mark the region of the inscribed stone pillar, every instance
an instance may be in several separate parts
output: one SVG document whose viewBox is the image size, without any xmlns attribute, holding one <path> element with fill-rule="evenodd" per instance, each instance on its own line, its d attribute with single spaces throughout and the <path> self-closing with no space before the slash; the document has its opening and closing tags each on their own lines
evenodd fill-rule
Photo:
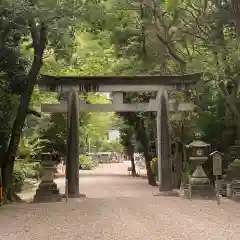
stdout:
<svg viewBox="0 0 240 240">
<path fill-rule="evenodd" d="M 67 154 L 66 171 L 66 175 L 68 186 L 68 197 L 72 198 L 76 197 L 80 197 L 79 188 L 79 102 L 78 95 L 77 91 L 73 89 L 69 94 L 68 99 L 68 128 L 67 149 Z"/>
<path fill-rule="evenodd" d="M 158 172 L 159 176 L 158 176 L 160 184 L 159 189 L 161 191 L 169 191 L 173 190 L 172 168 L 171 155 L 171 151 L 170 132 L 169 127 L 168 106 L 168 95 L 166 90 L 163 91 L 159 92 L 158 91 L 157 102 L 158 100 L 157 122 L 157 133 L 158 145 L 157 149 L 158 153 Z"/>
</svg>

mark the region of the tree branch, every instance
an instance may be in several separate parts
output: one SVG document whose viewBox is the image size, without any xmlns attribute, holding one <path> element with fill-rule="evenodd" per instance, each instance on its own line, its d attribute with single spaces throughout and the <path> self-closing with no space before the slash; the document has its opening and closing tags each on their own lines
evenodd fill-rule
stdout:
<svg viewBox="0 0 240 240">
<path fill-rule="evenodd" d="M 183 29 L 179 27 L 178 30 L 182 31 L 181 32 L 193 37 L 197 38 L 203 41 L 207 41 L 208 39 L 203 37 L 203 36 L 198 35 L 194 33 L 192 33 Z"/>
<path fill-rule="evenodd" d="M 184 11 L 189 13 L 191 15 L 195 22 L 197 27 L 199 30 L 201 32 L 206 36 L 210 35 L 207 33 L 209 32 L 207 32 L 202 28 L 200 23 L 199 22 L 199 18 L 201 13 L 200 11 L 198 16 L 195 16 L 192 11 L 186 8 L 184 8 L 184 9 L 180 7 L 180 9 Z M 183 20 L 185 19 L 183 19 L 181 20 L 185 22 L 183 23 L 187 24 L 189 23 Z"/>
<path fill-rule="evenodd" d="M 0 47 L 1 49 L 4 45 L 4 44 L 6 41 L 11 32 L 11 27 L 9 23 L 1 32 L 0 30 Z"/>
<path fill-rule="evenodd" d="M 179 56 L 178 55 L 175 51 L 166 40 L 162 37 L 161 37 L 159 33 L 157 33 L 157 38 L 166 46 L 168 50 L 170 55 L 177 61 L 181 64 L 186 64 L 186 62 Z"/>
<path fill-rule="evenodd" d="M 40 39 L 39 40 L 40 35 L 39 37 L 39 32 L 35 21 L 34 19 L 30 19 L 28 24 L 29 24 L 30 31 L 32 39 L 32 44 L 35 51 L 38 46 Z"/>
<path fill-rule="evenodd" d="M 27 115 L 31 115 L 35 116 L 39 118 L 41 117 L 41 113 L 33 109 L 28 109 L 27 114 Z"/>
<path fill-rule="evenodd" d="M 240 4 L 239 0 L 231 0 L 231 5 L 234 16 L 236 29 L 237 36 L 240 37 Z"/>
<path fill-rule="evenodd" d="M 224 82 L 219 79 L 220 83 L 218 85 L 219 90 L 221 95 L 226 102 L 228 106 L 228 107 L 230 110 L 235 116 L 238 120 L 238 125 L 239 123 L 240 117 L 240 113 L 236 105 L 232 100 L 232 98 L 225 86 Z M 213 54 L 214 54 L 218 69 L 219 68 L 220 68 L 219 61 L 218 57 L 217 52 L 213 52 Z M 220 69 L 218 70 L 220 71 Z"/>
<path fill-rule="evenodd" d="M 178 62 L 182 65 L 185 65 L 186 63 L 183 58 L 178 55 L 176 51 L 174 46 L 168 42 L 171 40 L 169 38 L 168 40 L 163 38 L 160 33 L 161 31 L 161 29 L 159 25 L 159 17 L 156 10 L 157 4 L 156 6 L 155 0 L 151 0 L 153 1 L 153 8 L 152 8 L 154 20 L 155 20 L 157 31 L 157 37 L 162 44 L 166 47 L 168 51 L 171 56 L 172 57 Z M 168 29 L 164 22 L 162 24 L 165 29 L 166 32 L 167 30 L 166 34 L 168 34 Z"/>
</svg>

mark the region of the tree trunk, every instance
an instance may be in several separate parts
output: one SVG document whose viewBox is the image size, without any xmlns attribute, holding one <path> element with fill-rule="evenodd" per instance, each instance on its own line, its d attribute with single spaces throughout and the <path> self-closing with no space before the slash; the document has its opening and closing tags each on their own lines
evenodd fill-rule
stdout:
<svg viewBox="0 0 240 240">
<path fill-rule="evenodd" d="M 131 163 L 131 172 L 132 176 L 134 176 L 135 178 L 136 174 L 136 169 L 134 159 L 134 150 L 133 146 L 128 146 L 128 156 L 130 157 Z"/>
<path fill-rule="evenodd" d="M 6 180 L 6 168 L 4 164 L 5 164 L 4 158 L 5 160 L 5 155 L 7 148 L 8 141 L 9 135 L 7 132 L 1 132 L 0 135 L 0 147 L 1 145 L 0 152 L 0 168 L 1 172 L 0 177 L 1 175 L 0 183 L 1 181 L 2 186 L 5 186 Z"/>
<path fill-rule="evenodd" d="M 147 175 L 149 185 L 153 186 L 157 186 L 155 176 L 151 168 L 151 157 L 147 151 L 145 152 L 144 153 L 145 160 Z"/>
<path fill-rule="evenodd" d="M 136 173 L 136 169 L 134 160 L 134 156 L 132 155 L 130 156 L 131 160 L 131 167 L 132 171 L 131 172 L 132 176 L 134 176 L 134 178 L 137 174 Z"/>
<path fill-rule="evenodd" d="M 36 24 L 32 25 L 31 23 L 31 31 L 33 40 L 34 50 L 34 59 L 31 68 L 27 77 L 27 81 L 25 91 L 23 92 L 17 112 L 16 118 L 13 125 L 10 141 L 8 147 L 3 165 L 3 170 L 4 176 L 3 180 L 4 182 L 3 189 L 5 198 L 6 200 L 6 196 L 9 200 L 14 200 L 13 197 L 12 187 L 13 181 L 13 175 L 14 163 L 21 135 L 28 109 L 32 94 L 38 75 L 42 66 L 42 59 L 47 40 L 45 27 L 43 23 L 40 29 L 40 33 L 38 36 L 38 31 L 36 28 Z M 36 37 L 39 36 L 39 38 Z"/>
<path fill-rule="evenodd" d="M 144 120 L 139 117 L 136 120 L 135 132 L 138 140 L 141 144 L 143 152 L 144 152 L 145 162 L 147 174 L 148 181 L 149 185 L 154 186 L 156 186 L 156 180 L 153 172 L 151 168 L 151 157 L 149 153 L 149 141 L 144 122 Z"/>
<path fill-rule="evenodd" d="M 183 163 L 182 159 L 183 159 L 181 148 L 182 150 L 182 143 L 180 142 L 176 142 L 176 153 L 174 157 L 175 157 L 174 166 L 174 174 L 173 185 L 175 189 L 180 189 L 182 173 L 182 161 Z"/>
<path fill-rule="evenodd" d="M 239 39 L 240 36 L 240 1 L 238 0 L 231 0 L 231 3 L 234 17 L 236 29 L 236 32 Z"/>
</svg>

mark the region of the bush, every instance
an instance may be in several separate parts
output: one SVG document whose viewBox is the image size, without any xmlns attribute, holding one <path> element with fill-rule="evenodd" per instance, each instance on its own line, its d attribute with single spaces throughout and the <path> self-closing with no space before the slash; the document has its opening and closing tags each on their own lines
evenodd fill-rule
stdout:
<svg viewBox="0 0 240 240">
<path fill-rule="evenodd" d="M 41 178 L 43 170 L 42 165 L 41 166 L 40 162 L 38 162 L 33 165 L 33 169 L 36 173 L 36 175 L 37 177 L 35 178 L 39 178 L 37 179 Z"/>
<path fill-rule="evenodd" d="M 27 163 L 23 161 L 25 160 L 17 160 L 15 163 L 14 167 L 13 176 L 13 192 L 18 193 L 22 191 L 23 190 L 24 182 L 26 178 L 31 178 L 31 179 L 35 178 L 38 179 L 41 177 L 42 169 L 41 165 L 39 162 Z"/>
<path fill-rule="evenodd" d="M 24 173 L 25 177 L 25 178 L 38 179 L 41 177 L 41 172 L 42 168 L 40 163 L 38 162 L 24 162 L 24 160 L 17 160 L 15 164 L 15 169 L 21 170 Z"/>
<path fill-rule="evenodd" d="M 150 164 L 151 164 L 151 169 L 155 177 L 156 175 L 157 177 L 158 171 L 158 163 L 157 158 L 153 158 Z"/>
<path fill-rule="evenodd" d="M 26 178 L 40 178 L 42 170 L 41 164 L 37 162 L 33 163 L 24 163 L 24 160 L 20 159 L 19 159 L 15 162 L 14 166 L 12 184 L 12 192 L 16 194 L 21 192 L 23 190 Z"/>
<path fill-rule="evenodd" d="M 88 157 L 89 156 L 84 155 L 80 155 L 79 157 L 79 161 L 80 169 L 85 170 L 90 170 L 97 166 L 97 163 Z"/>
<path fill-rule="evenodd" d="M 190 179 L 190 177 L 193 173 L 195 168 L 193 168 L 195 167 L 191 165 L 193 164 L 186 162 L 183 163 L 182 179 L 181 183 L 184 185 L 184 184 L 188 184 Z"/>
<path fill-rule="evenodd" d="M 14 169 L 13 174 L 13 192 L 16 193 L 20 193 L 22 190 L 24 185 L 24 181 L 26 177 L 25 176 L 24 172 L 20 169 Z"/>
</svg>

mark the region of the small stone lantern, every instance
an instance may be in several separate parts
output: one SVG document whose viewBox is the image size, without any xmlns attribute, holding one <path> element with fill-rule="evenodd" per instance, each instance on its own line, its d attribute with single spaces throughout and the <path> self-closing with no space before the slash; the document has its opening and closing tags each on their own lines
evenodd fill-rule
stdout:
<svg viewBox="0 0 240 240">
<path fill-rule="evenodd" d="M 228 184 L 228 188 L 232 192 L 227 195 L 232 198 L 232 199 L 236 201 L 240 201 L 240 159 L 235 159 L 228 167 L 228 168 L 226 172 L 225 181 L 231 184 Z"/>
<path fill-rule="evenodd" d="M 188 149 L 189 159 L 194 166 L 195 166 L 195 170 L 191 177 L 190 176 L 190 180 L 189 184 L 190 184 L 191 197 L 198 197 L 202 198 L 207 197 L 213 197 L 214 195 L 214 190 L 207 176 L 202 167 L 202 166 L 207 159 L 208 159 L 209 151 L 210 144 L 204 142 L 200 140 L 196 140 L 186 146 Z"/>
<path fill-rule="evenodd" d="M 42 176 L 41 181 L 34 197 L 34 202 L 54 202 L 61 201 L 61 196 L 58 188 L 57 187 L 56 183 L 54 183 L 54 169 L 55 161 L 53 161 L 52 154 L 50 153 L 42 153 L 41 156 L 41 164 L 43 168 L 43 172 Z"/>
</svg>

